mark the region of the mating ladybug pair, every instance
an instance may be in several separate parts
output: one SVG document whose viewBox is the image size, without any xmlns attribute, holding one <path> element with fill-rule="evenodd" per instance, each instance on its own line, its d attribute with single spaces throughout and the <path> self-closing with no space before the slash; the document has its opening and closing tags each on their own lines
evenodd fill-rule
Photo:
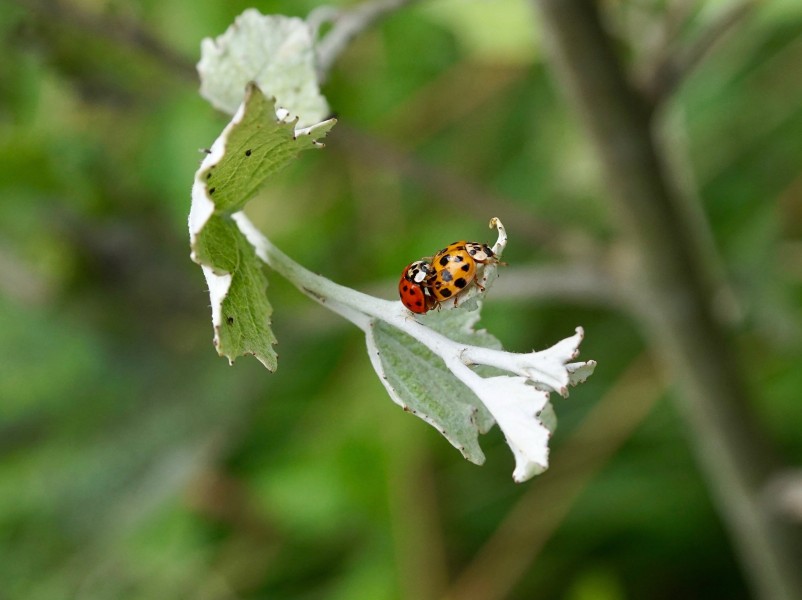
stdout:
<svg viewBox="0 0 802 600">
<path fill-rule="evenodd" d="M 404 306 L 414 313 L 423 314 L 445 301 L 456 297 L 472 283 L 481 289 L 483 289 L 475 279 L 477 264 L 491 264 L 500 262 L 487 244 L 464 241 L 459 241 L 451 244 L 436 254 L 430 261 L 425 259 L 412 262 L 403 270 L 399 284 L 399 295 Z"/>
</svg>

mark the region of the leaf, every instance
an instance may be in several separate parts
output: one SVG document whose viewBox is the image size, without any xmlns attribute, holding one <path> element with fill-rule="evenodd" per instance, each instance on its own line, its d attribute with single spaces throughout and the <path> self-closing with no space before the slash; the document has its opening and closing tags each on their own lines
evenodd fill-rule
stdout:
<svg viewBox="0 0 802 600">
<path fill-rule="evenodd" d="M 476 298 L 472 298 L 457 308 L 453 308 L 430 312 L 424 315 L 417 317 L 418 321 L 435 331 L 455 341 L 468 345 L 497 349 L 501 350 L 503 347 L 501 342 L 494 336 L 484 329 L 475 330 L 475 325 L 479 322 L 482 303 Z M 474 371 L 483 377 L 504 374 L 505 371 L 484 365 L 473 366 Z M 494 423 L 491 417 L 490 426 Z"/>
<path fill-rule="evenodd" d="M 320 93 L 317 79 L 313 32 L 305 20 L 277 15 L 265 16 L 255 9 L 248 9 L 242 13 L 224 33 L 215 39 L 207 38 L 201 42 L 201 58 L 198 65 L 201 82 L 201 94 L 217 108 L 231 114 L 235 112 L 242 101 L 246 85 L 253 80 L 266 94 L 276 98 L 279 106 L 300 117 L 302 127 L 323 120 L 330 112 L 325 97 Z"/>
<path fill-rule="evenodd" d="M 515 457 L 516 464 L 512 478 L 517 482 L 524 482 L 548 468 L 548 443 L 553 430 L 556 426 L 556 419 L 549 403 L 549 392 L 537 389 L 527 378 L 512 376 L 500 376 L 483 379 L 473 388 L 494 416 L 507 441 Z"/>
<path fill-rule="evenodd" d="M 213 201 L 216 212 L 231 213 L 239 211 L 258 191 L 269 177 L 283 168 L 303 150 L 322 146 L 318 142 L 335 124 L 337 120 L 331 119 L 296 132 L 295 123 L 277 119 L 275 112 L 275 100 L 266 98 L 257 85 L 250 83 L 242 107 L 212 146 L 211 152 L 196 175 L 195 187 L 201 186 L 208 199 Z M 193 187 L 193 202 L 195 192 Z"/>
<path fill-rule="evenodd" d="M 456 378 L 441 359 L 418 341 L 381 321 L 374 321 L 367 335 L 369 353 L 374 366 L 393 400 L 401 406 L 432 425 L 471 462 L 482 464 L 485 458 L 478 444 L 478 434 L 487 432 L 495 422 L 485 406 L 467 386 Z M 486 331 L 473 329 L 479 318 L 480 304 L 473 310 L 460 309 L 442 310 L 417 318 L 421 323 L 459 343 L 500 349 L 502 343 Z M 497 370 L 486 367 L 476 367 L 476 371 L 484 375 L 495 374 Z"/>
<path fill-rule="evenodd" d="M 467 305 L 454 309 L 448 309 L 430 312 L 416 318 L 419 322 L 453 340 L 467 344 L 483 347 L 501 349 L 503 345 L 497 338 L 483 329 L 476 331 L 475 326 L 480 318 L 481 302 L 477 300 L 475 304 L 475 308 L 471 308 Z"/>
<path fill-rule="evenodd" d="M 593 372 L 596 362 L 567 363 L 577 355 L 584 332 L 579 326 L 574 335 L 558 342 L 546 350 L 522 354 L 502 351 L 500 342 L 485 330 L 474 330 L 482 303 L 475 298 L 476 308 L 444 310 L 416 318 L 419 323 L 439 333 L 425 344 L 384 323 L 372 322 L 368 334 L 368 349 L 373 365 L 393 400 L 434 426 L 469 460 L 480 465 L 484 458 L 478 443 L 478 433 L 484 433 L 494 424 L 498 424 L 515 458 L 514 480 L 522 483 L 548 468 L 549 442 L 558 422 L 549 398 L 552 390 L 567 396 L 567 385 L 582 382 Z"/>
<path fill-rule="evenodd" d="M 231 364 L 238 356 L 252 354 L 270 371 L 276 371 L 278 357 L 273 349 L 276 339 L 270 327 L 272 310 L 266 294 L 267 280 L 262 270 L 262 265 L 253 248 L 230 217 L 213 215 L 196 239 L 197 261 L 202 264 L 209 285 L 213 311 L 214 344 L 219 354 L 228 358 Z"/>
<path fill-rule="evenodd" d="M 254 249 L 232 218 L 258 191 L 269 177 L 291 162 L 302 150 L 322 146 L 316 141 L 329 131 L 336 121 L 330 120 L 302 130 L 295 130 L 294 123 L 277 119 L 274 100 L 266 98 L 255 84 L 249 84 L 243 104 L 215 142 L 196 174 L 192 192 L 192 203 L 189 220 L 190 238 L 193 260 L 202 266 L 210 291 L 215 345 L 219 354 L 226 356 L 231 363 L 238 356 L 252 354 L 270 370 L 277 368 L 277 355 L 273 348 L 276 340 L 270 326 L 271 307 L 266 294 L 267 282 Z"/>
<path fill-rule="evenodd" d="M 432 425 L 470 462 L 481 465 L 486 460 L 478 442 L 478 434 L 486 432 L 495 422 L 476 396 L 447 369 L 442 359 L 414 339 L 382 321 L 374 320 L 367 334 L 368 351 L 373 365 L 390 396 L 398 405 Z"/>
</svg>

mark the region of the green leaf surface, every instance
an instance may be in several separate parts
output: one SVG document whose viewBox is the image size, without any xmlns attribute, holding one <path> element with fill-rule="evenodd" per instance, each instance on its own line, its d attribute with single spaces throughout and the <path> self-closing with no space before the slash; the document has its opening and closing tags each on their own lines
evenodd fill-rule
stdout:
<svg viewBox="0 0 802 600">
<path fill-rule="evenodd" d="M 329 107 L 318 86 L 313 32 L 305 20 L 278 15 L 262 15 L 255 9 L 248 9 L 241 14 L 224 34 L 214 39 L 204 39 L 201 46 L 201 58 L 198 65 L 201 82 L 201 94 L 217 108 L 231 114 L 235 112 L 242 101 L 247 84 L 253 80 L 266 94 L 277 98 L 278 104 L 300 119 L 302 126 L 322 121 L 329 113 Z"/>
<path fill-rule="evenodd" d="M 329 131 L 336 121 L 330 120 L 299 131 L 295 130 L 295 123 L 282 121 L 276 117 L 274 100 L 265 97 L 256 84 L 249 84 L 244 103 L 216 141 L 195 176 L 189 224 L 193 260 L 203 266 L 211 297 L 215 345 L 219 353 L 233 361 L 238 356 L 252 354 L 270 370 L 275 370 L 278 356 L 273 349 L 276 340 L 270 326 L 271 306 L 267 298 L 267 282 L 254 249 L 230 215 L 241 210 L 271 176 L 291 162 L 303 150 L 322 146 L 316 141 Z"/>
<path fill-rule="evenodd" d="M 202 264 L 211 267 L 214 271 L 231 275 L 231 282 L 221 302 L 219 319 L 214 319 L 215 345 L 219 354 L 225 356 L 232 362 L 240 355 L 252 354 L 270 370 L 275 372 L 278 357 L 273 348 L 276 340 L 271 328 L 272 307 L 267 298 L 267 280 L 262 269 L 262 264 L 251 245 L 230 217 L 213 215 L 197 238 L 198 256 L 202 258 Z"/>
<path fill-rule="evenodd" d="M 316 140 L 323 137 L 334 125 L 336 121 L 331 119 L 303 130 L 296 137 L 295 122 L 278 120 L 275 113 L 275 100 L 265 96 L 257 85 L 249 83 L 244 105 L 244 110 L 239 120 L 235 117 L 218 140 L 223 139 L 225 146 L 222 158 L 200 170 L 196 177 L 203 186 L 208 197 L 214 202 L 215 212 L 228 214 L 239 211 L 258 191 L 269 177 L 285 167 L 303 150 L 321 146 Z"/>
<path fill-rule="evenodd" d="M 467 344 L 489 348 L 502 349 L 502 344 L 497 338 L 483 329 L 476 330 L 475 327 L 480 318 L 481 301 L 475 300 L 472 307 L 467 303 L 459 308 L 432 311 L 417 318 L 421 323 L 453 340 Z"/>
<path fill-rule="evenodd" d="M 468 460 L 476 464 L 483 464 L 485 458 L 478 441 L 480 431 L 479 422 L 493 421 L 477 397 L 448 370 L 440 358 L 414 339 L 381 321 L 374 321 L 367 335 L 368 350 L 375 368 L 392 399 L 406 410 L 431 424 Z"/>
<path fill-rule="evenodd" d="M 484 456 L 478 442 L 478 434 L 487 432 L 494 423 L 494 419 L 479 398 L 448 369 L 442 359 L 416 340 L 381 321 L 373 321 L 367 340 L 372 362 L 393 400 L 407 410 L 434 426 L 468 460 L 476 464 L 483 464 Z M 455 309 L 442 311 L 420 318 L 421 322 L 454 340 L 468 344 L 501 349 L 501 342 L 484 330 L 473 330 L 479 318 L 479 307 L 474 310 Z"/>
<path fill-rule="evenodd" d="M 430 312 L 417 318 L 422 323 L 428 327 L 455 341 L 470 345 L 498 349 L 503 349 L 502 343 L 494 336 L 484 329 L 474 329 L 480 318 L 481 300 L 474 298 L 458 308 Z M 477 415 L 479 420 L 480 430 L 483 434 L 494 424 L 494 420 L 488 411 L 484 408 L 484 404 L 479 402 L 483 410 Z M 472 368 L 475 372 L 483 377 L 491 377 L 505 374 L 505 371 L 484 365 L 479 365 Z"/>
</svg>

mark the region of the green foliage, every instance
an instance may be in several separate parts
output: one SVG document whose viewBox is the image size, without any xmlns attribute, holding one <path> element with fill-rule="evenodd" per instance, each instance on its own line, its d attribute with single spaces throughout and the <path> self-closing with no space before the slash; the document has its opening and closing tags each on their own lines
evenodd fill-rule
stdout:
<svg viewBox="0 0 802 600">
<path fill-rule="evenodd" d="M 276 339 L 270 327 L 271 306 L 266 294 L 267 282 L 255 252 L 231 218 L 232 214 L 243 209 L 246 203 L 264 186 L 267 179 L 283 168 L 303 150 L 320 146 L 316 140 L 325 135 L 335 122 L 330 120 L 310 128 L 300 135 L 296 135 L 295 121 L 285 122 L 276 117 L 275 100 L 266 98 L 255 84 L 249 84 L 240 111 L 216 141 L 195 177 L 190 228 L 193 259 L 208 270 L 206 274 L 212 296 L 213 323 L 217 351 L 231 361 L 244 354 L 252 354 L 272 372 L 277 368 Z"/>
<path fill-rule="evenodd" d="M 221 320 L 214 323 L 215 335 L 215 345 L 219 353 L 233 362 L 237 356 L 252 354 L 272 372 L 277 368 L 277 355 L 273 349 L 276 339 L 270 327 L 271 306 L 266 294 L 267 280 L 253 248 L 244 237 L 230 217 L 214 215 L 209 219 L 197 238 L 195 255 L 200 264 L 207 266 L 216 273 L 223 273 L 232 277 L 222 300 L 214 298 L 212 302 L 219 301 Z"/>
<path fill-rule="evenodd" d="M 454 377 L 440 358 L 414 339 L 381 321 L 374 321 L 368 335 L 368 350 L 372 358 L 378 358 L 377 370 L 393 400 L 407 410 L 431 424 L 468 460 L 476 464 L 484 464 L 485 457 L 479 445 L 478 434 L 487 432 L 494 422 L 486 408 L 470 389 Z"/>
<path fill-rule="evenodd" d="M 741 600 L 751 597 L 688 448 L 689 435 L 668 402 L 661 402 L 587 485 L 576 474 L 612 440 L 609 428 L 647 400 L 643 394 L 605 420 L 556 477 L 516 486 L 509 481 L 511 461 L 502 435 L 493 429 L 482 439 L 486 462 L 480 470 L 461 458 L 432 430 L 398 413 L 365 358 L 363 335 L 312 303 L 280 277 L 270 277 L 283 367 L 273 376 L 252 359 L 228 368 L 209 345 L 207 287 L 197 266 L 186 259 L 186 187 L 198 167 L 198 154 L 226 125 L 198 95 L 194 66 L 201 38 L 223 31 L 247 5 L 241 2 L 117 2 L 107 14 L 99 3 L 9 3 L 0 1 L 0 557 L 0 596 L 9 600 L 184 598 L 434 598 L 470 567 L 487 540 L 507 529 L 521 535 L 508 547 L 522 556 L 542 547 L 509 594 L 510 598 L 624 597 Z M 504 288 L 520 267 L 556 264 L 613 245 L 616 259 L 626 263 L 585 143 L 536 46 L 524 67 L 465 50 L 452 28 L 426 15 L 424 2 L 361 35 L 338 62 L 325 91 L 341 122 L 324 153 L 309 153 L 273 177 L 248 206 L 250 217 L 287 253 L 328 278 L 393 299 L 399 271 L 409 261 L 462 237 L 483 239 L 488 212 L 502 217 L 512 237 L 499 282 L 487 297 L 481 318 L 508 348 L 526 351 L 557 339 L 581 322 L 588 334 L 582 354 L 606 359 L 592 379 L 559 404 L 552 459 L 562 456 L 578 425 L 649 347 L 628 316 L 585 296 L 577 301 L 516 296 Z M 802 18 L 797 0 L 767 0 L 750 22 L 720 42 L 667 107 L 676 150 L 690 149 L 689 167 L 701 191 L 696 207 L 706 215 L 745 318 L 732 324 L 748 383 L 760 394 L 756 419 L 792 460 L 802 461 L 800 389 L 802 281 L 799 198 L 802 128 L 799 113 Z M 518 522 L 502 524 L 519 501 L 533 495 L 545 500 Z M 299 16 L 321 2 L 278 0 L 269 10 Z M 615 9 L 644 3 L 605 3 L 617 31 L 628 32 Z M 634 57 L 640 52 L 623 32 L 618 47 Z M 160 50 L 131 34 L 142 30 L 163 44 Z M 532 522 L 544 523 L 541 537 L 522 537 Z M 582 490 L 574 504 L 561 493 L 574 485 Z M 509 583 L 501 569 L 486 581 Z"/>
<path fill-rule="evenodd" d="M 269 178 L 298 156 L 301 151 L 320 146 L 316 141 L 325 136 L 336 121 L 330 120 L 316 126 L 296 137 L 295 131 L 296 121 L 284 122 L 276 117 L 275 100 L 266 98 L 258 86 L 252 84 L 247 89 L 244 99 L 244 108 L 241 118 L 235 118 L 230 127 L 226 129 L 217 143 L 222 147 L 220 157 L 215 156 L 207 165 L 203 165 L 195 179 L 205 187 L 206 193 L 215 205 L 215 213 L 229 214 L 242 210 Z"/>
</svg>

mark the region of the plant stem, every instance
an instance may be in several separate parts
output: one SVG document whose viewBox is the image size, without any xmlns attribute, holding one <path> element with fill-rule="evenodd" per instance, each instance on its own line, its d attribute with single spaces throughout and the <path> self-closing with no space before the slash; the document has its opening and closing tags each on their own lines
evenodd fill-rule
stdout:
<svg viewBox="0 0 802 600">
<path fill-rule="evenodd" d="M 747 406 L 749 401 L 739 365 L 731 353 L 723 327 L 711 307 L 711 286 L 702 273 L 690 227 L 684 220 L 680 199 L 670 183 L 652 135 L 650 112 L 646 100 L 637 94 L 627 78 L 600 21 L 596 3 L 585 0 L 534 0 L 542 21 L 553 64 L 568 97 L 579 114 L 602 165 L 603 174 L 620 221 L 640 260 L 636 275 L 648 302 L 640 317 L 654 345 L 679 388 L 680 407 L 690 427 L 698 459 L 754 591 L 759 598 L 790 600 L 802 599 L 802 587 L 799 537 L 762 500 L 764 485 L 778 465 Z"/>
<path fill-rule="evenodd" d="M 372 320 L 381 320 L 410 336 L 441 357 L 457 377 L 470 387 L 478 381 L 478 377 L 467 365 L 478 364 L 492 366 L 531 378 L 566 397 L 568 384 L 578 379 L 572 376 L 574 369 L 584 364 L 595 366 L 595 362 L 566 364 L 572 356 L 564 355 L 568 347 L 574 354 L 583 336 L 582 328 L 577 328 L 575 335 L 543 351 L 521 354 L 473 346 L 455 341 L 420 323 L 397 301 L 390 301 L 374 297 L 341 285 L 308 270 L 294 261 L 279 249 L 254 226 L 244 213 L 240 212 L 232 216 L 242 232 L 254 247 L 259 258 L 288 280 L 306 295 L 352 322 L 367 333 L 372 325 Z M 499 237 L 493 249 L 499 258 L 508 240 L 503 226 L 495 217 L 490 224 L 498 229 Z M 496 266 L 490 264 L 485 271 Z"/>
</svg>

